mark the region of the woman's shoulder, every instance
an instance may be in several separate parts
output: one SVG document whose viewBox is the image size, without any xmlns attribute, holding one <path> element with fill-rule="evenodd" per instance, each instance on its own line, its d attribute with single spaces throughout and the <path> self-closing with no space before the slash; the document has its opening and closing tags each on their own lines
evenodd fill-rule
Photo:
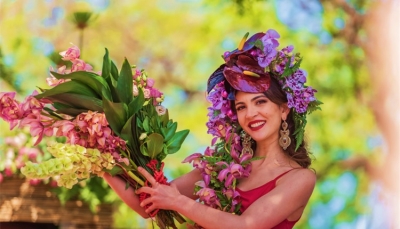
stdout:
<svg viewBox="0 0 400 229">
<path fill-rule="evenodd" d="M 276 184 L 278 185 L 279 183 L 284 184 L 299 184 L 314 187 L 316 182 L 316 172 L 308 168 L 304 168 L 300 167 L 298 168 L 292 168 L 283 176 L 278 179 Z"/>
</svg>

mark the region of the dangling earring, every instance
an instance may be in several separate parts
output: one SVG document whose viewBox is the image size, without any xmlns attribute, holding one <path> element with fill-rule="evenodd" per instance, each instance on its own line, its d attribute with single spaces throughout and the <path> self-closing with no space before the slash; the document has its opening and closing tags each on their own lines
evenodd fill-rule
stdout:
<svg viewBox="0 0 400 229">
<path fill-rule="evenodd" d="M 280 134 L 281 134 L 279 141 L 279 144 L 285 151 L 290 144 L 291 144 L 291 140 L 289 135 L 290 133 L 289 129 L 287 129 L 288 127 L 288 125 L 286 121 L 284 119 L 282 125 L 282 130 L 280 130 Z"/>
<path fill-rule="evenodd" d="M 253 155 L 253 149 L 251 147 L 251 138 L 249 134 L 245 133 L 243 137 L 243 139 L 242 146 L 243 144 L 242 155 L 245 155 L 243 154 L 248 153 L 252 155 Z"/>
</svg>

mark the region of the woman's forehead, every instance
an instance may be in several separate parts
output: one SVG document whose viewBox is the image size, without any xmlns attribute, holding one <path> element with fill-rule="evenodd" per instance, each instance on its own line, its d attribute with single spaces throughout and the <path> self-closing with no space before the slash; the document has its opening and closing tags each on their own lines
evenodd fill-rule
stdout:
<svg viewBox="0 0 400 229">
<path fill-rule="evenodd" d="M 242 100 L 246 100 L 251 99 L 262 96 L 263 97 L 264 97 L 266 96 L 262 93 L 253 93 L 238 91 L 235 96 L 235 102 L 238 102 Z"/>
</svg>

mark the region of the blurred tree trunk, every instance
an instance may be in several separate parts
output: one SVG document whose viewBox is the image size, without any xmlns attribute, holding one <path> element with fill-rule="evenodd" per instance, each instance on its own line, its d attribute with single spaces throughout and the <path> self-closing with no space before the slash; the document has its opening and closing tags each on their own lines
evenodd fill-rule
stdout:
<svg viewBox="0 0 400 229">
<path fill-rule="evenodd" d="M 392 223 L 393 226 L 399 226 L 400 222 L 398 217 L 400 213 L 399 208 L 400 203 L 399 199 L 400 187 L 398 177 L 399 179 L 400 170 L 398 165 L 400 162 L 400 81 L 400 63 L 399 59 L 400 51 L 400 31 L 399 27 L 400 21 L 400 2 L 396 0 L 388 0 L 384 1 L 377 1 L 371 8 L 366 18 L 365 27 L 368 39 L 364 47 L 366 55 L 370 78 L 374 91 L 373 99 L 371 106 L 375 115 L 377 124 L 381 131 L 385 141 L 386 149 L 383 156 L 383 163 L 379 166 L 374 166 L 376 162 L 370 162 L 374 168 L 372 172 L 373 177 L 381 181 L 384 187 L 384 195 L 389 197 L 388 203 L 391 204 L 391 211 L 393 212 Z"/>
</svg>

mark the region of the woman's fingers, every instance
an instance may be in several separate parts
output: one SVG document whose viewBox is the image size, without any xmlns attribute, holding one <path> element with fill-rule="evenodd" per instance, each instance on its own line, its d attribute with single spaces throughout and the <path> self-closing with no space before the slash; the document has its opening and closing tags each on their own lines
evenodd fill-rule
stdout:
<svg viewBox="0 0 400 229">
<path fill-rule="evenodd" d="M 138 172 L 140 172 L 152 186 L 156 185 L 157 183 L 157 182 L 153 176 L 149 173 L 142 167 L 138 167 Z"/>
</svg>

